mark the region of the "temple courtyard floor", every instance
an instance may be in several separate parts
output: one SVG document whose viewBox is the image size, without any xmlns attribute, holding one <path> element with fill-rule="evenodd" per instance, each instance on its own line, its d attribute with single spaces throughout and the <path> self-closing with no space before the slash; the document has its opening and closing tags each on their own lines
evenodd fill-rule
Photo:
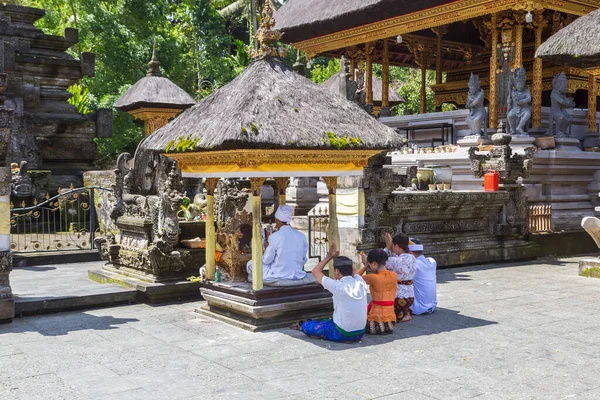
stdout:
<svg viewBox="0 0 600 400">
<path fill-rule="evenodd" d="M 600 399 L 600 351 L 598 335 L 600 328 L 600 280 L 577 276 L 577 258 L 449 269 L 438 271 L 439 308 L 433 315 L 413 317 L 413 321 L 400 324 L 392 335 L 377 337 L 368 336 L 356 345 L 336 344 L 306 338 L 301 333 L 287 329 L 258 333 L 252 333 L 209 319 L 194 312 L 203 302 L 156 306 L 141 304 L 20 318 L 0 327 L 0 399 L 343 399 L 572 399 Z M 11 275 L 15 292 L 31 295 L 34 279 L 27 281 L 24 272 L 17 269 Z M 45 285 L 44 274 L 55 270 L 36 269 L 37 285 Z M 87 264 L 80 264 L 81 277 L 87 276 Z M 46 288 L 42 296 L 50 296 L 52 291 Z M 75 272 L 62 275 L 62 281 Z"/>
</svg>

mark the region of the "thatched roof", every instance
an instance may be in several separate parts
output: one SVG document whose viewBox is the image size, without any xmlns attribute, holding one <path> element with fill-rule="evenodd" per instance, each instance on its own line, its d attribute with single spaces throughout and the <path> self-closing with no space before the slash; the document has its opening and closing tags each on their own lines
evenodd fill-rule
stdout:
<svg viewBox="0 0 600 400">
<path fill-rule="evenodd" d="M 290 0 L 275 13 L 276 29 L 284 33 L 282 41 L 292 43 L 363 25 L 414 12 L 454 1 L 453 0 L 312 0 Z"/>
<path fill-rule="evenodd" d="M 162 75 L 159 62 L 156 60 L 153 52 L 152 59 L 149 64 L 149 70 L 146 76 L 138 81 L 127 90 L 117 101 L 114 106 L 118 109 L 123 111 L 127 111 L 143 107 L 185 109 L 196 103 L 194 99 L 186 92 L 167 78 Z"/>
<path fill-rule="evenodd" d="M 382 81 L 373 75 L 372 80 L 373 102 L 376 104 L 380 104 L 382 100 Z M 341 77 L 339 73 L 336 73 L 326 81 L 321 84 L 322 88 L 326 88 L 335 93 L 339 93 L 340 81 Z M 396 92 L 390 87 L 388 91 L 389 101 L 390 105 L 393 106 L 404 102 L 405 100 Z"/>
<path fill-rule="evenodd" d="M 596 10 L 588 14 L 577 19 L 546 40 L 537 50 L 535 56 L 551 62 L 555 64 L 575 67 L 580 68 L 589 68 L 600 67 L 600 10 Z"/>
<path fill-rule="evenodd" d="M 352 142 L 348 148 L 375 149 L 386 149 L 400 144 L 400 138 L 398 134 L 369 115 L 357 105 L 317 85 L 305 77 L 298 74 L 279 60 L 268 57 L 253 62 L 241 75 L 155 132 L 140 145 L 141 149 L 165 152 L 168 146 L 174 152 L 178 142 L 194 143 L 187 151 L 199 151 L 241 149 L 324 149 L 339 148 L 336 141 Z M 335 135 L 334 141 L 330 140 L 330 135 Z"/>
</svg>

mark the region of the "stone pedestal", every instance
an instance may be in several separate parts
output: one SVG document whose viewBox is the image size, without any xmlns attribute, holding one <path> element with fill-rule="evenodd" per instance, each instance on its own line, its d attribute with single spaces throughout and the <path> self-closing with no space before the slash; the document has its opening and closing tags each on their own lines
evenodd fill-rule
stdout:
<svg viewBox="0 0 600 400">
<path fill-rule="evenodd" d="M 556 149 L 558 151 L 568 151 L 581 152 L 581 145 L 579 140 L 575 138 L 565 138 L 555 137 Z"/>
<path fill-rule="evenodd" d="M 526 148 L 534 146 L 535 137 L 527 135 L 513 135 L 510 143 L 510 147 L 511 147 L 514 153 L 520 154 L 524 154 Z"/>
<path fill-rule="evenodd" d="M 600 151 L 600 134 L 597 132 L 589 132 L 584 136 L 583 147 L 586 151 Z"/>
<path fill-rule="evenodd" d="M 12 321 L 15 315 L 14 301 L 10 284 L 9 277 L 10 272 L 12 269 L 12 259 L 10 251 L 1 251 L 0 254 L 0 323 L 6 323 Z"/>
<path fill-rule="evenodd" d="M 254 291 L 249 282 L 225 282 L 217 283 L 208 281 L 201 284 L 201 293 L 207 304 L 196 311 L 227 323 L 252 331 L 259 331 L 287 327 L 291 324 L 301 319 L 311 319 L 331 317 L 333 309 L 331 294 L 320 285 L 314 284 L 291 287 L 271 287 L 265 286 L 262 290 Z"/>
</svg>

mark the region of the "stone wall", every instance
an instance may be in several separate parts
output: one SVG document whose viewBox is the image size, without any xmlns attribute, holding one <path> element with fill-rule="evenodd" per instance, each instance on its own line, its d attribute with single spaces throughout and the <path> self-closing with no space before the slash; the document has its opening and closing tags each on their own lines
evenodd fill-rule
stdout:
<svg viewBox="0 0 600 400">
<path fill-rule="evenodd" d="M 112 131 L 112 114 L 110 110 L 102 110 L 88 115 L 78 114 L 76 107 L 66 102 L 71 96 L 67 89 L 85 76 L 93 76 L 95 67 L 95 56 L 91 53 L 82 53 L 79 60 L 66 53 L 68 49 L 78 42 L 78 30 L 67 28 L 63 36 L 46 35 L 33 24 L 46 13 L 39 9 L 4 4 L 0 5 L 0 72 L 8 73 L 7 106 L 14 110 L 13 134 L 10 149 L 10 158 L 12 162 L 28 161 L 29 170 L 43 169 L 52 170 L 52 177 L 49 181 L 49 191 L 55 192 L 57 187 L 81 186 L 81 172 L 92 169 L 97 150 L 93 138 L 110 136 Z"/>
</svg>

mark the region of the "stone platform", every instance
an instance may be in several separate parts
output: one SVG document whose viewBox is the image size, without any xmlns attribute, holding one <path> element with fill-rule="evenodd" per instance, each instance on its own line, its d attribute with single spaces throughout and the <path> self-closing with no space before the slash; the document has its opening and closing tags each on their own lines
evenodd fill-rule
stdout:
<svg viewBox="0 0 600 400">
<path fill-rule="evenodd" d="M 591 258 L 585 258 L 579 261 L 579 275 L 592 278 L 600 278 L 600 258 L 596 257 L 596 258 L 589 257 Z"/>
<path fill-rule="evenodd" d="M 216 283 L 210 281 L 201 284 L 201 293 L 207 304 L 195 311 L 233 325 L 252 331 L 260 331 L 288 326 L 300 319 L 311 319 L 331 317 L 333 309 L 331 294 L 320 285 L 315 284 L 292 287 L 266 287 L 260 291 L 253 291 L 250 283 L 246 282 Z"/>
<path fill-rule="evenodd" d="M 186 300 L 200 300 L 199 289 L 199 283 L 195 283 L 185 280 L 178 280 L 162 282 L 151 282 L 133 277 L 110 271 L 103 267 L 103 269 L 96 269 L 88 271 L 88 278 L 96 283 L 107 284 L 107 283 L 120 285 L 124 287 L 136 290 L 140 301 L 146 302 L 152 304 Z"/>
</svg>

